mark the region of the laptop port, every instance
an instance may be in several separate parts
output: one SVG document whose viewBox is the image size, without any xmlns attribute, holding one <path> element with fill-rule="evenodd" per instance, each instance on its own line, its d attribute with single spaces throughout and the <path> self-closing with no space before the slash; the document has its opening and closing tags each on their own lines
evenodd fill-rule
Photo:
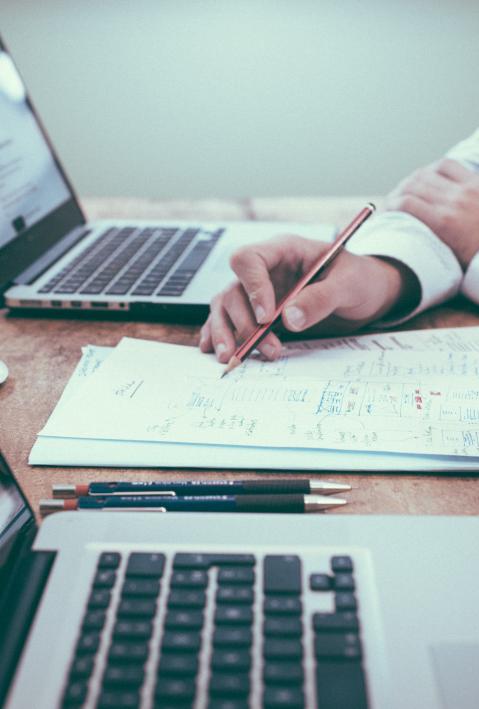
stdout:
<svg viewBox="0 0 479 709">
<path fill-rule="evenodd" d="M 93 308 L 106 308 L 106 310 L 109 306 L 108 302 L 99 301 L 97 302 L 92 301 L 89 305 Z"/>
<path fill-rule="evenodd" d="M 52 307 L 62 307 L 62 301 L 58 300 L 51 300 L 50 302 Z"/>
<path fill-rule="evenodd" d="M 80 301 L 71 301 L 70 306 L 73 308 L 81 308 L 83 305 L 84 304 Z"/>
</svg>

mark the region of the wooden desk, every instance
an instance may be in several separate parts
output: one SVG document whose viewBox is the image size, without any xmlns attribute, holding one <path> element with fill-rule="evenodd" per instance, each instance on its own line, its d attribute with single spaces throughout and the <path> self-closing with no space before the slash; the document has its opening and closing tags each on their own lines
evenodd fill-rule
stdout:
<svg viewBox="0 0 479 709">
<path fill-rule="evenodd" d="M 12 317 L 5 311 L 0 311 L 0 356 L 8 365 L 11 374 L 0 390 L 0 447 L 15 472 L 33 507 L 37 511 L 39 498 L 51 497 L 51 483 L 56 482 L 84 482 L 96 479 L 156 479 L 160 472 L 152 470 L 82 469 L 30 468 L 26 462 L 36 435 L 48 418 L 79 358 L 81 347 L 88 343 L 113 347 L 123 336 L 154 338 L 170 343 L 197 344 L 199 327 L 147 323 Z M 370 198 L 354 198 L 264 199 L 235 201 L 156 202 L 126 199 L 85 199 L 84 206 L 90 218 L 117 216 L 132 218 L 186 218 L 208 220 L 260 219 L 265 220 L 318 221 L 344 223 Z M 475 514 L 479 513 L 479 478 L 469 477 L 423 475 L 335 474 L 324 478 L 342 478 L 354 487 L 347 496 L 350 503 L 342 513 Z M 409 323 L 406 328 L 418 328 L 479 325 L 479 311 L 462 301 L 429 312 Z M 235 475 L 231 472 L 210 472 L 194 473 L 199 476 L 214 477 Z M 192 472 L 166 471 L 169 478 L 192 477 Z M 255 477 L 253 472 L 242 477 Z"/>
</svg>

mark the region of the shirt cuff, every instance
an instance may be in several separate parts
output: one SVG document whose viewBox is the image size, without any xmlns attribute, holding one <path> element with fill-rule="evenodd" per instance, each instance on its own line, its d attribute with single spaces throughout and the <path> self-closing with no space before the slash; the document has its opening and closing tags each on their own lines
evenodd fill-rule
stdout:
<svg viewBox="0 0 479 709">
<path fill-rule="evenodd" d="M 395 259 L 408 267 L 417 277 L 421 291 L 420 301 L 416 308 L 396 318 L 384 318 L 378 325 L 386 327 L 402 323 L 423 311 L 456 295 L 459 289 L 463 275 L 461 268 L 452 250 L 446 245 L 423 223 L 411 215 L 400 212 L 384 212 L 375 216 L 366 223 L 349 243 L 348 248 L 351 253 Z"/>
<path fill-rule="evenodd" d="M 471 260 L 466 270 L 461 287 L 461 293 L 475 303 L 479 304 L 479 252 L 477 252 Z"/>
</svg>

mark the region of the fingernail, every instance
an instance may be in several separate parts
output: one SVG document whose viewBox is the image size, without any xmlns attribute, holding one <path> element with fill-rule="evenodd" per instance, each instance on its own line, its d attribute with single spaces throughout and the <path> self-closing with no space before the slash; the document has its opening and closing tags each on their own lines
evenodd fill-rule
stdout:
<svg viewBox="0 0 479 709">
<path fill-rule="evenodd" d="M 220 357 L 226 352 L 227 348 L 225 344 L 221 342 L 217 344 L 216 349 L 216 354 Z"/>
<path fill-rule="evenodd" d="M 304 313 L 301 309 L 296 306 L 290 306 L 285 309 L 284 313 L 287 321 L 294 329 L 298 330 L 302 328 L 305 323 L 306 319 Z"/>
<path fill-rule="evenodd" d="M 276 348 L 272 345 L 268 343 L 263 345 L 262 350 L 265 356 L 269 358 L 271 358 L 275 355 L 276 351 Z"/>
<path fill-rule="evenodd" d="M 257 305 L 255 309 L 255 316 L 258 323 L 264 321 L 266 313 L 264 308 L 260 305 Z"/>
</svg>

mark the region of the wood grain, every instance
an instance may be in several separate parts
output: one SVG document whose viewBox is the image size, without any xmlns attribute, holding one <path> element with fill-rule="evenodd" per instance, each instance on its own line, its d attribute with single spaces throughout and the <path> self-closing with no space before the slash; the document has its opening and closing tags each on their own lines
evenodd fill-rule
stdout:
<svg viewBox="0 0 479 709">
<path fill-rule="evenodd" d="M 4 310 L 0 312 L 0 357 L 9 365 L 10 377 L 0 388 L 0 447 L 36 511 L 40 497 L 50 497 L 52 482 L 85 482 L 93 480 L 174 478 L 213 477 L 258 477 L 256 472 L 106 469 L 29 467 L 27 460 L 37 433 L 44 425 L 80 357 L 81 347 L 88 343 L 114 347 L 123 336 L 143 338 L 190 345 L 197 345 L 199 327 L 192 326 L 100 320 L 72 320 L 65 318 L 47 318 L 13 317 Z M 304 221 L 323 221 L 344 224 L 358 208 L 372 198 L 255 199 L 229 202 L 212 200 L 198 201 L 153 202 L 144 200 L 100 199 L 85 200 L 85 209 L 90 217 L 122 216 L 132 218 L 155 218 L 219 220 L 256 219 Z M 351 504 L 336 513 L 459 514 L 477 514 L 479 510 L 479 479 L 473 476 L 382 474 L 324 474 L 317 476 L 326 479 L 340 479 L 350 483 L 354 489 L 346 495 Z M 464 301 L 458 300 L 446 306 L 434 309 L 410 322 L 402 329 L 467 326 L 479 325 L 479 311 Z M 261 478 L 272 473 L 260 473 Z"/>
</svg>

